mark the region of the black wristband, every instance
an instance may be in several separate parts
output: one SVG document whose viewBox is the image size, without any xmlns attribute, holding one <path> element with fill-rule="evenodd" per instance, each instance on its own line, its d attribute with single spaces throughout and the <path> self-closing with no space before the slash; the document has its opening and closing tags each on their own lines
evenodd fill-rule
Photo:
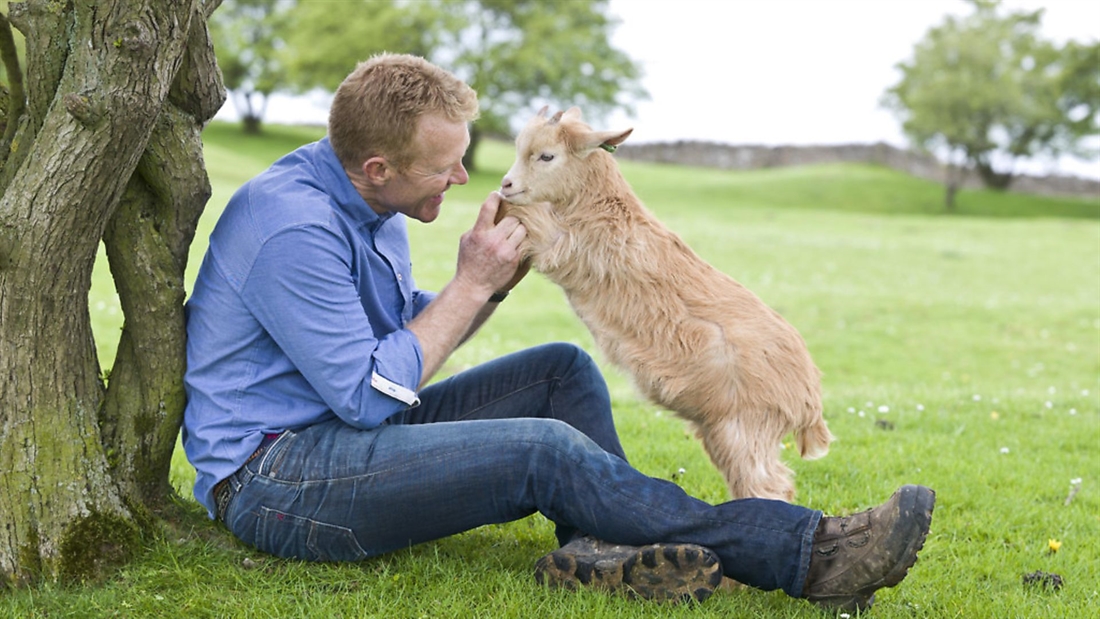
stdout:
<svg viewBox="0 0 1100 619">
<path fill-rule="evenodd" d="M 510 291 L 496 291 L 489 297 L 488 302 L 493 303 L 499 303 L 503 301 L 509 295 Z"/>
</svg>

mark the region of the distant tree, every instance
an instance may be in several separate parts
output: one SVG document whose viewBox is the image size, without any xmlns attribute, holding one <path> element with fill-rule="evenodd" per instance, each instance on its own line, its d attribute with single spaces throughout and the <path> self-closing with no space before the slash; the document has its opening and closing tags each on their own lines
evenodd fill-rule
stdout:
<svg viewBox="0 0 1100 619">
<path fill-rule="evenodd" d="M 1081 137 L 1096 132 L 1097 109 L 1100 105 L 1100 45 L 1071 42 L 1060 48 L 1038 35 L 1043 10 L 998 14 L 998 0 L 969 0 L 975 11 L 961 19 L 949 15 L 940 26 L 933 27 L 915 47 L 912 59 L 897 64 L 903 78 L 884 93 L 883 104 L 896 112 L 908 137 L 919 147 L 948 156 L 945 204 L 952 211 L 956 193 L 968 171 L 976 171 L 988 187 L 1005 189 L 1012 181 L 1017 160 L 1038 155 L 1080 152 Z"/>
<path fill-rule="evenodd" d="M 406 53 L 429 57 L 444 44 L 443 30 L 460 28 L 461 24 L 447 18 L 446 13 L 433 2 L 402 2 L 398 0 L 348 0 L 341 5 L 343 10 L 333 11 L 331 4 L 314 0 L 300 0 L 290 13 L 287 23 L 293 25 L 285 31 L 286 43 L 291 52 L 287 54 L 288 72 L 286 85 L 299 93 L 318 87 L 332 92 L 357 64 L 372 55 L 385 51 Z"/>
<path fill-rule="evenodd" d="M 382 50 L 418 54 L 454 72 L 480 93 L 481 118 L 471 130 L 471 144 L 464 163 L 471 169 L 478 142 L 486 134 L 510 135 L 512 121 L 524 110 L 533 111 L 546 104 L 563 108 L 579 104 L 589 119 L 599 122 L 615 109 L 631 110 L 634 101 L 647 95 L 640 83 L 640 68 L 623 52 L 611 46 L 610 36 L 617 22 L 609 16 L 607 0 L 424 0 L 416 2 L 357 0 L 341 3 L 341 11 L 333 11 L 330 4 L 302 0 L 291 13 L 293 28 L 286 33 L 286 44 L 295 51 L 288 65 L 290 80 L 301 92 L 317 87 L 333 91 L 356 63 Z"/>
<path fill-rule="evenodd" d="M 234 106 L 240 116 L 244 130 L 248 133 L 260 133 L 269 97 L 276 91 L 287 89 L 284 54 L 286 50 L 283 37 L 290 26 L 286 21 L 287 14 L 296 5 L 296 0 L 223 0 L 221 7 L 210 19 L 210 31 L 225 84 L 231 95 Z M 339 15 L 344 11 L 333 11 L 331 2 L 324 4 L 330 12 Z"/>
<path fill-rule="evenodd" d="M 1069 40 L 1062 49 L 1060 61 L 1062 94 L 1058 103 L 1069 123 L 1070 136 L 1097 136 L 1097 121 L 1100 117 L 1100 39 L 1087 44 Z M 1067 151 L 1080 155 L 1096 157 L 1096 150 L 1089 151 L 1080 147 L 1080 142 L 1075 142 Z"/>
</svg>

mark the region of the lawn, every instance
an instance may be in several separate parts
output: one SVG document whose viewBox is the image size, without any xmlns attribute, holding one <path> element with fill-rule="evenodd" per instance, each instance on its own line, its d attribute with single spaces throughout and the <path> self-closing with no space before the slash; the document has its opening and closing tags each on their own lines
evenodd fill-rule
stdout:
<svg viewBox="0 0 1100 619">
<path fill-rule="evenodd" d="M 1092 617 L 1100 604 L 1100 258 L 1100 196 L 1078 201 L 970 190 L 959 193 L 959 213 L 943 214 L 941 187 L 876 166 L 842 165 L 735 172 L 623 162 L 623 171 L 650 208 L 709 261 L 753 290 L 801 331 L 824 374 L 825 416 L 838 439 L 828 457 L 811 463 L 788 457 L 798 476 L 799 502 L 835 515 L 868 508 L 883 501 L 900 483 L 924 483 L 939 493 L 931 534 L 912 575 L 899 587 L 879 592 L 875 617 Z M 189 496 L 193 472 L 178 452 L 173 473 L 188 514 L 112 581 L 100 587 L 41 587 L 0 596 L 0 614 L 22 617 L 153 616 L 220 617 L 816 617 L 815 608 L 777 593 L 738 589 L 722 591 L 698 607 L 667 607 L 594 592 L 551 592 L 536 586 L 530 572 L 536 557 L 553 549 L 552 527 L 540 516 L 481 530 L 352 565 L 318 565 L 273 559 L 242 546 L 209 521 Z M 605 365 L 624 445 L 634 464 L 650 475 L 676 480 L 691 493 L 714 503 L 725 499 L 722 481 L 680 421 L 637 397 L 625 376 Z M 600 356 L 555 286 L 535 273 L 522 283 L 479 335 L 450 358 L 445 374 L 551 339 L 576 342 Z M 453 272 L 458 236 L 470 226 L 481 201 L 511 163 L 510 144 L 486 142 L 470 184 L 450 191 L 441 218 L 430 226 L 410 224 L 418 284 L 438 289 Z M 192 250 L 190 281 L 217 213 L 236 187 L 294 145 L 321 135 L 318 129 L 272 127 L 263 138 L 242 136 L 232 124 L 208 127 L 206 157 L 214 192 Z M 104 263 L 96 271 L 90 301 L 101 357 L 108 368 L 122 318 Z M 1021 576 L 1038 570 L 1062 576 L 1061 590 L 1024 585 Z M 1072 480 L 1081 488 L 1067 505 Z"/>
</svg>

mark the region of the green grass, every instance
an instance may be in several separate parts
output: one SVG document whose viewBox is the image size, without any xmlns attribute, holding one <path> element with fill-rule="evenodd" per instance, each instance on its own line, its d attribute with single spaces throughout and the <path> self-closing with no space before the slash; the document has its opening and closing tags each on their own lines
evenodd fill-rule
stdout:
<svg viewBox="0 0 1100 619">
<path fill-rule="evenodd" d="M 704 257 L 748 286 L 800 329 L 824 375 L 826 417 L 838 441 L 827 458 L 810 463 L 788 458 L 798 475 L 799 502 L 835 515 L 876 505 L 902 483 L 925 483 L 939 492 L 932 533 L 918 563 L 902 586 L 879 593 L 875 617 L 1090 617 L 1100 603 L 1100 301 L 1100 198 L 1072 200 L 978 191 L 960 192 L 958 215 L 942 214 L 942 187 L 874 166 L 844 165 L 734 172 L 623 162 L 623 169 L 649 207 Z M 726 590 L 697 608 L 668 608 L 592 592 L 569 593 L 542 590 L 530 578 L 533 560 L 554 547 L 551 526 L 540 517 L 482 529 L 354 565 L 314 565 L 268 558 L 235 542 L 186 498 L 186 516 L 113 581 L 95 588 L 45 586 L 0 596 L 0 615 L 50 617 L 122 616 L 253 617 L 816 617 L 814 608 L 774 592 Z M 724 500 L 723 482 L 679 420 L 637 398 L 624 375 L 605 366 L 625 447 L 637 467 L 654 476 L 677 479 L 690 493 L 713 502 Z M 557 289 L 536 273 L 525 280 L 481 333 L 453 356 L 444 371 L 453 372 L 516 349 L 551 340 L 573 341 L 599 355 Z M 418 284 L 437 289 L 453 272 L 458 235 L 470 226 L 479 204 L 510 164 L 511 145 L 490 142 L 479 153 L 480 168 L 468 186 L 452 189 L 437 223 L 410 226 Z M 233 126 L 212 124 L 205 156 L 215 190 L 192 251 L 192 278 L 210 227 L 233 190 L 279 155 L 321 131 L 270 127 L 266 138 L 242 137 Z M 101 356 L 109 366 L 121 321 L 106 268 L 97 269 L 91 299 Z M 1038 570 L 1060 574 L 1067 584 L 1058 592 L 1023 587 L 1020 576 Z M 173 478 L 188 498 L 193 472 L 178 453 Z M 1063 505 L 1073 478 L 1084 480 L 1071 505 Z M 1048 553 L 1049 538 L 1062 541 L 1060 552 Z"/>
</svg>

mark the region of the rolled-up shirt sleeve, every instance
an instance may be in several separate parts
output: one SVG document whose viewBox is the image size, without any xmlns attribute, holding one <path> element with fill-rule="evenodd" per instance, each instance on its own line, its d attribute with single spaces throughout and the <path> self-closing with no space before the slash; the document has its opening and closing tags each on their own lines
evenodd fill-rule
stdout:
<svg viewBox="0 0 1100 619">
<path fill-rule="evenodd" d="M 375 428 L 393 414 L 419 404 L 416 393 L 423 369 L 421 348 L 415 335 L 400 324 L 372 324 L 364 305 L 390 299 L 380 292 L 377 299 L 363 301 L 353 271 L 370 268 L 369 264 L 357 262 L 345 236 L 320 225 L 305 225 L 282 230 L 264 242 L 240 291 L 245 304 L 285 355 L 289 365 L 271 370 L 284 373 L 272 384 L 295 385 L 294 371 L 336 415 L 354 427 Z M 303 383 L 288 397 L 299 397 L 307 387 Z M 358 280 L 370 279 L 369 274 L 358 273 Z"/>
<path fill-rule="evenodd" d="M 416 316 L 437 296 L 437 293 L 430 291 L 417 290 L 413 292 L 413 315 Z"/>
</svg>

